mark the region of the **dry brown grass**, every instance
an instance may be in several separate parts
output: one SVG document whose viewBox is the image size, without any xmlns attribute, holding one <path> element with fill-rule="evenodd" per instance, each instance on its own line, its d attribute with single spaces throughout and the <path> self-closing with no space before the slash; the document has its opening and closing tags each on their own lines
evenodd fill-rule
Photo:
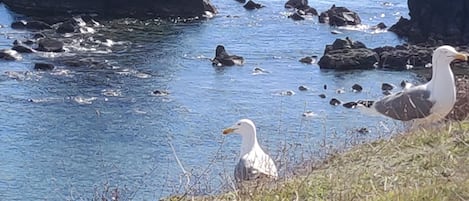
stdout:
<svg viewBox="0 0 469 201">
<path fill-rule="evenodd" d="M 448 115 L 448 118 L 454 120 L 461 120 L 466 119 L 469 113 L 469 77 L 466 75 L 457 75 L 456 78 L 457 100 L 452 112 Z"/>
<path fill-rule="evenodd" d="M 398 135 L 388 140 L 381 140 L 357 146 L 345 152 L 334 155 L 306 174 L 295 176 L 271 183 L 252 183 L 247 187 L 223 194 L 211 196 L 194 197 L 188 196 L 167 198 L 171 200 L 469 200 L 469 122 L 455 122 L 447 124 L 436 130 L 421 130 Z"/>
</svg>

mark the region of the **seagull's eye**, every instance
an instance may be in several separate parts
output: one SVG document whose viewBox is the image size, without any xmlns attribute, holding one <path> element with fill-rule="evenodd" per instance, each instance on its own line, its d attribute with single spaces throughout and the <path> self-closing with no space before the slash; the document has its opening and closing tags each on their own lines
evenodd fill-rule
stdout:
<svg viewBox="0 0 469 201">
<path fill-rule="evenodd" d="M 237 123 L 238 126 L 242 125 L 240 124 L 242 123 Z"/>
</svg>

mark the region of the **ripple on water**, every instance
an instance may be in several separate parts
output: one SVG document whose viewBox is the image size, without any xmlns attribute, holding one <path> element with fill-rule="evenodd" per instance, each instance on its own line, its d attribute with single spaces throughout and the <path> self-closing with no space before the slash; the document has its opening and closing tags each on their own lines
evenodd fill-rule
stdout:
<svg viewBox="0 0 469 201">
<path fill-rule="evenodd" d="M 118 89 L 106 89 L 102 90 L 102 95 L 109 97 L 117 97 L 122 95 L 122 92 Z"/>
<path fill-rule="evenodd" d="M 79 104 L 88 105 L 93 103 L 93 101 L 97 100 L 97 97 L 87 97 L 79 96 L 76 96 L 72 97 L 72 100 L 77 103 Z"/>
</svg>

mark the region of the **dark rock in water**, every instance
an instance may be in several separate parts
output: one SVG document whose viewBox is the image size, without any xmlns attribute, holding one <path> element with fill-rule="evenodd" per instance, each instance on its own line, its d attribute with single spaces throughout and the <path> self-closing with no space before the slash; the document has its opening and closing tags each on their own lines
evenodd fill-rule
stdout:
<svg viewBox="0 0 469 201">
<path fill-rule="evenodd" d="M 383 22 L 379 22 L 381 23 L 378 23 L 375 27 L 379 29 L 386 29 L 387 27 Z"/>
<path fill-rule="evenodd" d="M 40 21 L 28 21 L 26 24 L 26 29 L 37 30 L 41 30 L 52 29 L 51 25 L 48 24 L 44 22 Z"/>
<path fill-rule="evenodd" d="M 308 0 L 289 0 L 285 3 L 284 7 L 287 8 L 291 9 L 293 8 L 300 9 L 298 8 L 303 8 L 307 6 L 308 6 Z"/>
<path fill-rule="evenodd" d="M 53 64 L 45 63 L 35 63 L 34 68 L 34 70 L 41 71 L 49 71 L 54 69 L 55 68 Z"/>
<path fill-rule="evenodd" d="M 216 52 L 215 57 L 216 58 L 212 59 L 212 65 L 219 66 L 227 66 L 240 65 L 244 64 L 244 58 L 240 56 L 234 55 L 229 55 L 226 51 L 224 47 L 225 46 L 219 45 L 216 48 Z"/>
<path fill-rule="evenodd" d="M 357 25 L 361 24 L 361 20 L 357 13 L 350 10 L 344 7 L 336 7 L 334 4 L 330 9 L 320 14 L 319 21 L 321 23 L 327 23 L 332 26 L 340 26 L 353 25 Z"/>
<path fill-rule="evenodd" d="M 325 83 L 323 86 L 324 91 L 325 90 L 327 90 L 327 85 Z"/>
<path fill-rule="evenodd" d="M 321 69 L 332 69 L 341 70 L 362 69 L 371 69 L 375 68 L 375 63 L 377 63 L 379 58 L 377 53 L 369 49 L 363 48 L 356 49 L 339 49 L 328 51 L 325 55 L 321 57 L 318 63 Z"/>
<path fill-rule="evenodd" d="M 21 60 L 22 58 L 21 56 L 17 51 L 8 49 L 2 49 L 4 50 L 0 50 L 0 59 L 12 61 L 17 60 Z"/>
<path fill-rule="evenodd" d="M 384 90 L 389 90 L 387 91 L 394 89 L 394 86 L 392 84 L 386 83 L 382 83 L 381 89 Z"/>
<path fill-rule="evenodd" d="M 305 86 L 302 85 L 297 88 L 301 91 L 306 91 L 309 89 Z"/>
<path fill-rule="evenodd" d="M 301 16 L 302 15 L 318 15 L 318 13 L 316 9 L 308 5 L 308 1 L 306 0 L 290 0 L 286 2 L 284 7 L 288 9 L 297 9 L 297 14 Z"/>
<path fill-rule="evenodd" d="M 330 105 L 336 106 L 341 104 L 341 102 L 337 99 L 336 98 L 332 98 L 329 103 L 330 103 Z"/>
<path fill-rule="evenodd" d="M 170 93 L 164 90 L 156 90 L 152 92 L 154 94 L 152 95 L 161 96 L 165 96 L 169 94 Z"/>
<path fill-rule="evenodd" d="M 312 64 L 316 62 L 317 60 L 317 56 L 309 56 L 302 58 L 299 60 L 301 63 Z"/>
<path fill-rule="evenodd" d="M 259 9 L 264 7 L 264 6 L 258 3 L 253 2 L 252 0 L 249 0 L 244 6 L 245 9 L 250 10 Z"/>
<path fill-rule="evenodd" d="M 363 87 L 362 86 L 358 84 L 354 84 L 352 87 L 353 90 L 357 92 L 361 92 L 363 89 Z"/>
<path fill-rule="evenodd" d="M 318 95 L 320 98 L 324 98 L 322 99 L 326 98 L 326 95 L 324 94 L 320 94 Z"/>
<path fill-rule="evenodd" d="M 438 41 L 439 40 L 446 44 L 459 44 L 463 45 L 468 43 L 469 39 L 469 19 L 467 15 L 469 8 L 467 1 L 463 0 L 443 1 L 445 0 L 408 0 L 407 3 L 408 6 L 410 19 L 402 18 L 395 24 L 388 29 L 398 35 L 398 36 L 406 38 L 410 43 L 425 43 L 432 40 Z"/>
<path fill-rule="evenodd" d="M 296 21 L 302 20 L 306 19 L 304 17 L 297 12 L 294 12 L 294 13 L 288 16 L 288 18 L 290 18 Z"/>
<path fill-rule="evenodd" d="M 245 3 L 247 1 L 245 0 L 235 0 L 240 3 Z"/>
<path fill-rule="evenodd" d="M 305 19 L 305 16 L 310 16 L 317 15 L 317 10 L 311 7 L 307 6 L 306 7 L 299 9 L 298 9 L 292 14 L 288 16 L 290 18 L 296 21 L 303 20 Z"/>
<path fill-rule="evenodd" d="M 81 1 L 71 0 L 2 0 L 2 2 L 11 10 L 17 13 L 32 17 L 41 18 L 68 17 L 83 14 L 95 14 L 99 17 L 105 18 L 114 17 L 154 18 L 161 17 L 179 17 L 183 18 L 198 17 L 202 17 L 206 11 L 213 13 L 216 13 L 216 8 L 211 4 L 210 0 L 148 0 L 128 1 L 118 0 L 120 1 L 98 0 L 79 0 Z"/>
<path fill-rule="evenodd" d="M 12 48 L 12 50 L 14 50 L 20 53 L 32 53 L 35 51 L 32 48 L 22 44 L 15 44 Z"/>
<path fill-rule="evenodd" d="M 370 69 L 374 68 L 379 59 L 378 54 L 372 50 L 367 48 L 362 42 L 357 41 L 353 41 L 347 37 L 344 39 L 336 39 L 332 45 L 326 45 L 324 52 L 324 56 L 322 56 L 318 63 L 320 68 L 331 69 L 343 70 L 354 69 Z"/>
<path fill-rule="evenodd" d="M 348 103 L 344 103 L 343 106 L 347 108 L 354 108 L 358 105 L 357 104 L 356 102 L 346 102 Z"/>
<path fill-rule="evenodd" d="M 36 50 L 46 52 L 63 52 L 63 42 L 60 41 L 55 39 L 47 38 L 43 38 L 38 40 L 38 46 Z"/>
<path fill-rule="evenodd" d="M 76 22 L 72 21 L 67 21 L 62 23 L 57 27 L 56 33 L 57 32 L 58 33 L 64 34 L 65 33 L 72 33 L 76 31 L 77 30 L 77 26 Z"/>
<path fill-rule="evenodd" d="M 11 24 L 11 28 L 16 29 L 26 29 L 26 24 L 27 22 L 23 20 L 19 21 L 16 21 Z"/>
</svg>

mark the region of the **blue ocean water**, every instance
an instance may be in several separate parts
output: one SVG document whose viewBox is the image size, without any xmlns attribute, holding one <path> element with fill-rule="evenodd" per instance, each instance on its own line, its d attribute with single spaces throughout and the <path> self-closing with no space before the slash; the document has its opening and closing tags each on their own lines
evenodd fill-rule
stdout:
<svg viewBox="0 0 469 201">
<path fill-rule="evenodd" d="M 240 136 L 222 136 L 221 131 L 242 118 L 250 118 L 257 124 L 260 145 L 274 156 L 283 177 L 294 171 L 297 165 L 312 158 L 323 157 L 330 149 L 347 147 L 363 141 L 390 137 L 402 124 L 377 116 L 369 116 L 355 109 L 329 105 L 329 100 L 334 97 L 344 102 L 382 97 L 381 83 L 385 82 L 397 85 L 403 80 L 418 81 L 414 74 L 404 71 L 362 70 L 339 72 L 322 70 L 315 64 L 309 65 L 298 62 L 300 58 L 313 55 L 321 57 L 326 44 L 331 44 L 335 39 L 348 37 L 363 42 L 369 47 L 403 44 L 393 33 L 373 31 L 370 27 L 382 22 L 389 26 L 395 23 L 402 16 L 407 16 L 407 4 L 402 1 L 311 1 L 310 5 L 320 12 L 328 9 L 334 4 L 356 11 L 362 19 L 363 26 L 337 29 L 319 23 L 316 17 L 296 22 L 288 18 L 289 11 L 283 8 L 285 0 L 256 1 L 267 7 L 247 12 L 240 3 L 232 0 L 212 0 L 220 13 L 212 19 L 186 23 L 155 20 L 142 21 L 131 19 L 124 19 L 106 22 L 80 34 L 67 36 L 66 53 L 37 53 L 23 56 L 21 61 L 0 61 L 0 200 L 72 200 L 91 199 L 97 194 L 105 194 L 106 189 L 119 189 L 121 198 L 140 200 L 154 200 L 173 194 L 189 191 L 199 194 L 219 193 L 227 185 L 237 161 L 240 142 Z M 0 3 L 0 49 L 10 48 L 13 40 L 27 38 L 31 32 L 14 30 L 8 27 L 19 15 L 10 12 Z M 229 53 L 243 56 L 247 60 L 243 66 L 220 69 L 212 67 L 209 58 L 213 58 L 217 44 L 223 44 Z M 50 72 L 33 71 L 33 63 L 40 61 L 56 63 L 56 69 Z M 63 61 L 97 61 L 90 66 L 69 66 Z M 357 82 L 365 89 L 360 93 L 352 93 L 351 86 Z M 164 90 L 170 93 L 165 96 L 153 95 L 154 90 Z M 261 74 L 252 73 L 257 66 L 268 72 Z M 366 127 L 370 132 L 364 135 L 355 131 Z M 294 91 L 294 96 L 283 96 L 282 91 Z M 312 111 L 314 115 L 308 118 L 302 115 L 305 111 Z M 300 85 L 308 86 L 309 91 L 298 91 Z M 339 30 L 341 34 L 331 34 L 331 30 Z M 326 99 L 319 98 L 318 94 L 326 94 Z"/>
</svg>

